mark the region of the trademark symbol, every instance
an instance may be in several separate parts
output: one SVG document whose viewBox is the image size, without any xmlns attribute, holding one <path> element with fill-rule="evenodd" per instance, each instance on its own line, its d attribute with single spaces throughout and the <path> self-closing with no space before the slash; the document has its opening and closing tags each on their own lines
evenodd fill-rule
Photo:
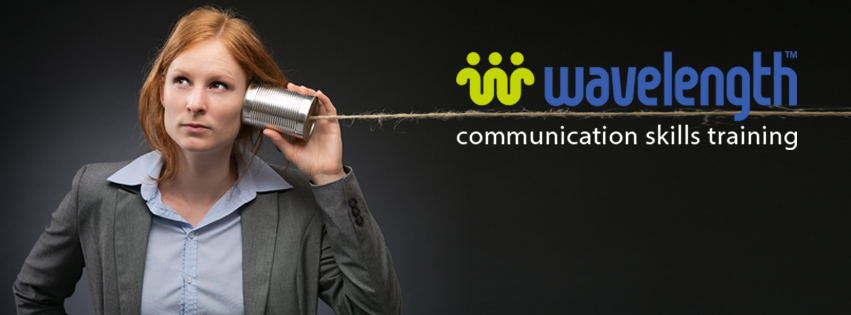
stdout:
<svg viewBox="0 0 851 315">
<path fill-rule="evenodd" d="M 788 59 L 797 59 L 797 51 L 785 51 L 786 57 Z"/>
</svg>

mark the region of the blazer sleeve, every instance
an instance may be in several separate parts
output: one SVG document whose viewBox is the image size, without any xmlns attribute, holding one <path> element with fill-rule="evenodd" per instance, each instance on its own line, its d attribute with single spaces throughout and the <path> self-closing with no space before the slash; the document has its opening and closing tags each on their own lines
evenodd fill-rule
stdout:
<svg viewBox="0 0 851 315">
<path fill-rule="evenodd" d="M 323 215 L 325 230 L 322 235 L 320 261 L 319 297 L 329 305 L 338 314 L 401 314 L 401 290 L 394 269 L 390 254 L 378 225 L 371 215 L 353 171 L 346 166 L 347 174 L 340 180 L 320 186 L 313 186 L 314 195 Z"/>
<path fill-rule="evenodd" d="M 13 286 L 13 290 L 18 314 L 65 314 L 64 300 L 72 295 L 81 276 L 84 265 L 84 260 L 78 233 L 77 215 L 79 183 L 87 167 L 83 167 L 76 173 L 71 190 L 52 214 L 52 220 L 41 235 L 29 254 Z"/>
</svg>

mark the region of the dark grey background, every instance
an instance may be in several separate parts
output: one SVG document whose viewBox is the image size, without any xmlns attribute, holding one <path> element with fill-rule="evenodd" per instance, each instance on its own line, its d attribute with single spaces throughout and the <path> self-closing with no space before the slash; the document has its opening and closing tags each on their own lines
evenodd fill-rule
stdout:
<svg viewBox="0 0 851 315">
<path fill-rule="evenodd" d="M 847 118 L 751 118 L 739 124 L 730 118 L 600 119 L 492 119 L 344 124 L 345 163 L 354 167 L 391 250 L 402 287 L 406 314 L 627 313 L 845 313 L 851 310 L 848 196 L 850 128 Z M 543 66 L 662 66 L 663 51 L 674 51 L 674 67 L 750 67 L 752 51 L 761 51 L 767 64 L 772 51 L 797 50 L 799 59 L 782 61 L 797 72 L 799 107 L 848 107 L 849 65 L 847 54 L 849 27 L 841 9 L 798 2 L 724 5 L 634 4 L 599 4 L 595 2 L 544 4 L 490 2 L 444 5 L 434 3 L 370 5 L 355 2 L 343 5 L 273 2 L 219 3 L 236 9 L 252 21 L 291 80 L 325 91 L 342 113 L 486 109 L 491 110 L 549 110 L 543 96 Z M 5 10 L 1 90 L 3 154 L 2 158 L 3 254 L 0 283 L 10 288 L 23 260 L 65 193 L 76 170 L 85 163 L 131 159 L 145 152 L 137 119 L 136 102 L 147 64 L 179 15 L 203 2 L 179 2 L 91 5 L 29 2 Z M 738 130 L 739 126 L 798 132 L 798 150 L 788 151 L 781 146 L 677 146 L 460 146 L 454 142 L 458 131 L 592 129 L 648 131 L 660 125 L 688 124 L 704 133 L 707 129 Z M 510 109 L 496 103 L 479 109 L 454 79 L 470 51 L 504 54 L 521 50 L 538 83 L 525 89 L 520 103 Z M 67 306 L 70 313 L 83 314 L 92 312 L 85 280 Z M 11 290 L 0 296 L 0 313 L 14 313 Z M 266 158 L 279 164 L 283 159 L 271 150 Z M 636 103 L 629 110 L 651 109 Z M 584 103 L 577 110 L 597 110 Z"/>
</svg>

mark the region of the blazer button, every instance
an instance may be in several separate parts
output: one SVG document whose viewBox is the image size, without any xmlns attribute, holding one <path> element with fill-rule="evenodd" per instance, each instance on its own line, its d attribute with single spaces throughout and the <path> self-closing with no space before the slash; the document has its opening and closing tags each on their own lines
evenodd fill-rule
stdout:
<svg viewBox="0 0 851 315">
<path fill-rule="evenodd" d="M 360 209 L 356 207 L 353 207 L 351 211 L 351 212 L 354 217 L 358 217 L 360 214 Z"/>
<path fill-rule="evenodd" d="M 358 216 L 355 221 L 358 226 L 362 226 L 363 225 L 363 221 L 364 221 L 363 217 Z"/>
<path fill-rule="evenodd" d="M 351 208 L 355 208 L 357 205 L 357 200 L 354 198 L 350 198 L 352 199 L 349 199 L 348 203 Z"/>
</svg>

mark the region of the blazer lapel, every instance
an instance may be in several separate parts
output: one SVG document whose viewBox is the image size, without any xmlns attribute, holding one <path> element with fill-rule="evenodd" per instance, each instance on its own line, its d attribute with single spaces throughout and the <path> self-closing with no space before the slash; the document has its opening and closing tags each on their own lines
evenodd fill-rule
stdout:
<svg viewBox="0 0 851 315">
<path fill-rule="evenodd" d="M 118 281 L 121 314 L 141 314 L 141 301 L 147 245 L 151 222 L 151 214 L 142 198 L 136 192 L 130 191 L 126 188 L 118 189 L 118 196 L 116 202 L 115 224 L 114 228 L 116 269 Z"/>
<path fill-rule="evenodd" d="M 246 204 L 241 214 L 243 257 L 243 288 L 244 310 L 246 315 L 264 314 L 268 296 L 271 274 L 278 224 L 278 202 L 276 193 L 257 194 L 255 200 Z"/>
</svg>

